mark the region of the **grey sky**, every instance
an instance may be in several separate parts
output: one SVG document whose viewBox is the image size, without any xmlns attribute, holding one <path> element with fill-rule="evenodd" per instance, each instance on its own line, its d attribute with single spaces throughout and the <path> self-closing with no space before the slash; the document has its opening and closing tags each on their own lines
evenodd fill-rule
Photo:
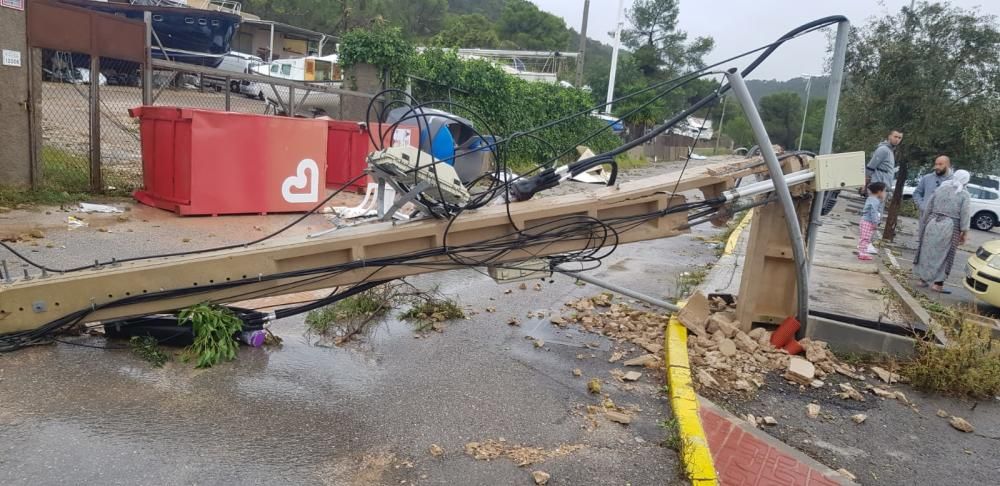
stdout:
<svg viewBox="0 0 1000 486">
<path fill-rule="evenodd" d="M 863 24 L 870 17 L 883 15 L 909 4 L 909 0 L 680 0 L 680 29 L 687 32 L 690 38 L 708 35 L 715 39 L 717 45 L 706 61 L 721 60 L 754 47 L 769 43 L 785 32 L 805 22 L 830 15 L 843 14 L 855 25 Z M 823 33 L 817 32 L 787 43 L 754 72 L 753 78 L 786 80 L 803 74 L 822 74 L 827 41 Z M 588 36 L 610 44 L 614 38 L 606 33 L 614 31 L 618 0 L 591 0 Z M 563 17 L 569 25 L 578 31 L 581 23 L 583 0 L 531 0 L 544 10 Z M 1000 15 L 1000 0 L 951 0 L 953 5 L 965 8 L 978 7 L 984 13 Z M 625 0 L 626 9 L 630 7 L 633 0 Z"/>
</svg>

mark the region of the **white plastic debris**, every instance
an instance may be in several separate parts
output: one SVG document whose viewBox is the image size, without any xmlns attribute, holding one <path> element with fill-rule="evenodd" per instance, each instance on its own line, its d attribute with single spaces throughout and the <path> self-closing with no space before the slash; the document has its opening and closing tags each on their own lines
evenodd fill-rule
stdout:
<svg viewBox="0 0 1000 486">
<path fill-rule="evenodd" d="M 88 203 L 81 202 L 79 205 L 79 211 L 86 213 L 120 213 L 124 212 L 122 209 L 107 205 Z"/>
<path fill-rule="evenodd" d="M 90 226 L 88 223 L 78 218 L 72 216 L 68 216 L 67 219 L 68 229 L 73 230 L 78 228 Z"/>
</svg>

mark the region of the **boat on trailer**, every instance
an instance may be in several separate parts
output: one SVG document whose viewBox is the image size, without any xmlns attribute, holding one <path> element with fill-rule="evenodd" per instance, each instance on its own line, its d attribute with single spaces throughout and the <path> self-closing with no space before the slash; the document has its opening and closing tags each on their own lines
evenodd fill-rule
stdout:
<svg viewBox="0 0 1000 486">
<path fill-rule="evenodd" d="M 197 4 L 202 8 L 195 8 L 187 3 L 175 0 L 117 0 L 105 1 L 83 0 L 62 0 L 66 3 L 143 22 L 144 12 L 150 12 L 154 34 L 151 49 L 154 58 L 213 67 L 217 67 L 231 50 L 231 42 L 239 27 L 241 6 L 238 2 L 226 1 L 202 1 Z"/>
</svg>

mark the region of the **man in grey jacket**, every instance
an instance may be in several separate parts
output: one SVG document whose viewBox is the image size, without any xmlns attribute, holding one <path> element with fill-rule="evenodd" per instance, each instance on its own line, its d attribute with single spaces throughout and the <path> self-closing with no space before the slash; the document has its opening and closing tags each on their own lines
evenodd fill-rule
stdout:
<svg viewBox="0 0 1000 486">
<path fill-rule="evenodd" d="M 880 143 L 876 148 L 872 155 L 871 159 L 866 166 L 866 174 L 870 180 L 869 183 L 876 182 L 882 182 L 886 184 L 889 191 L 893 191 L 893 184 L 895 176 L 895 161 L 893 149 L 902 141 L 903 134 L 899 129 L 894 129 L 889 132 L 886 140 Z"/>
<path fill-rule="evenodd" d="M 945 155 L 940 155 L 934 161 L 933 171 L 921 177 L 913 193 L 913 199 L 919 209 L 922 217 L 927 202 L 936 189 L 945 181 L 949 180 L 952 176 L 952 170 L 950 158 Z"/>
</svg>

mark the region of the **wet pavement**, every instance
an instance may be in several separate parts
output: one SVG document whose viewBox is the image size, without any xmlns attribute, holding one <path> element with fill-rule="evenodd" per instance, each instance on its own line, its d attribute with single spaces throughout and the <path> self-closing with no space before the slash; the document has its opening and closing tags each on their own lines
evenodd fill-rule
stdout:
<svg viewBox="0 0 1000 486">
<path fill-rule="evenodd" d="M 204 371 L 174 360 L 158 370 L 125 350 L 101 350 L 61 343 L 0 355 L 0 484 L 531 484 L 530 471 L 544 470 L 553 476 L 548 484 L 681 484 L 676 452 L 660 444 L 667 432 L 657 424 L 670 416 L 662 372 L 648 369 L 636 384 L 622 384 L 609 373 L 622 365 L 607 360 L 618 349 L 633 357 L 646 352 L 596 335 L 555 327 L 545 318 L 526 318 L 528 312 L 562 313 L 564 301 L 601 292 L 559 275 L 543 282 L 541 291 L 499 285 L 475 270 L 461 270 L 406 279 L 421 289 L 435 288 L 457 299 L 471 317 L 449 323 L 443 332 L 416 339 L 411 325 L 390 317 L 359 342 L 336 348 L 307 337 L 302 315 L 273 323 L 272 330 L 285 340 L 279 348 L 241 349 L 238 359 Z M 168 219 L 178 225 L 157 224 L 137 206 L 127 222 L 101 216 L 90 220 L 107 220 L 107 232 L 91 228 L 69 232 L 52 224 L 44 239 L 17 244 L 46 262 L 65 264 L 85 259 L 139 255 L 189 244 L 241 241 L 284 224 L 284 216 Z M 662 298 L 671 296 L 679 272 L 697 270 L 715 261 L 714 248 L 702 239 L 720 231 L 702 226 L 691 235 L 622 246 L 592 275 Z M 483 462 L 463 453 L 465 443 L 500 440 L 551 450 L 561 445 L 583 445 L 580 450 L 520 468 L 506 457 Z M 619 406 L 639 409 L 627 427 L 588 415 L 585 408 L 602 400 L 586 391 L 587 379 L 601 378 L 604 393 Z M 98 337 L 68 338 L 79 344 L 121 346 Z M 313 231 L 326 224 L 318 215 L 297 232 Z M 428 453 L 432 443 L 446 450 L 440 458 Z M 202 235 L 196 242 L 178 243 L 189 235 Z M 544 348 L 536 348 L 531 338 L 545 340 Z M 60 223 L 66 214 L 45 214 Z M 507 325 L 512 317 L 520 318 L 520 326 Z"/>
</svg>

